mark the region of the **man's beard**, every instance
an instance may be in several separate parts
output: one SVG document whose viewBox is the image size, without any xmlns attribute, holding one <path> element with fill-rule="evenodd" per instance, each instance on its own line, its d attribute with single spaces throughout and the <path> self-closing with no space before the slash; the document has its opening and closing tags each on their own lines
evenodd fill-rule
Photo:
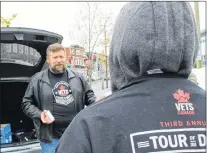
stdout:
<svg viewBox="0 0 207 153">
<path fill-rule="evenodd" d="M 54 67 L 49 66 L 50 71 L 55 74 L 60 74 L 64 73 L 66 69 L 65 65 L 63 65 L 62 68 L 62 70 L 57 70 L 55 65 Z"/>
</svg>

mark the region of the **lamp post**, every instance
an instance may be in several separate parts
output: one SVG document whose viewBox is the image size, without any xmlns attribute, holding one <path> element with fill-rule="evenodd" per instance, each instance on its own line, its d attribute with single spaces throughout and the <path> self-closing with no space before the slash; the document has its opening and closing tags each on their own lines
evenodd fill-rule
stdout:
<svg viewBox="0 0 207 153">
<path fill-rule="evenodd" d="M 105 55 L 106 69 L 106 88 L 108 88 L 108 61 L 107 57 L 108 59 L 107 54 L 107 46 L 106 33 L 106 23 L 104 26 L 104 30 L 105 44 L 104 42 L 105 46 Z"/>
<path fill-rule="evenodd" d="M 200 47 L 200 27 L 199 12 L 199 3 L 198 2 L 194 2 L 194 10 L 196 22 L 197 27 L 197 31 L 198 37 L 199 45 Z M 199 48 L 198 54 L 198 58 L 197 56 L 196 62 L 195 65 L 196 63 L 196 68 L 201 68 L 202 64 L 201 53 Z"/>
</svg>

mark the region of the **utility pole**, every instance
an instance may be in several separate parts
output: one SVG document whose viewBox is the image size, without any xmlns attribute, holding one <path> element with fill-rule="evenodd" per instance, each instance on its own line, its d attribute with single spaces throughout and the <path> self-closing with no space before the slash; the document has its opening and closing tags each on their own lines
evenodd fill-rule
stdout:
<svg viewBox="0 0 207 153">
<path fill-rule="evenodd" d="M 104 26 L 104 30 L 105 44 L 104 42 L 105 46 L 105 55 L 106 69 L 106 88 L 108 88 L 108 61 L 107 57 L 108 59 L 107 54 L 107 46 L 106 33 L 106 22 Z"/>
<path fill-rule="evenodd" d="M 89 54 L 89 59 L 90 61 L 92 56 L 91 53 L 90 45 L 91 43 L 91 31 L 90 18 L 91 14 L 90 10 L 90 6 L 89 2 L 87 2 L 89 10 L 89 28 L 88 26 L 89 32 L 89 45 L 88 43 L 89 47 L 88 46 Z M 92 71 L 92 65 L 88 70 L 89 80 L 89 84 L 91 87 L 91 81 L 92 77 L 91 79 Z"/>
<path fill-rule="evenodd" d="M 196 21 L 197 26 L 197 30 L 199 42 L 200 42 L 200 25 L 199 12 L 199 3 L 198 2 L 194 2 L 194 9 Z"/>
<path fill-rule="evenodd" d="M 196 22 L 197 27 L 197 31 L 198 37 L 199 45 L 200 47 L 200 27 L 199 12 L 199 3 L 198 2 L 194 2 L 194 10 Z M 201 68 L 202 64 L 201 55 L 200 49 L 199 48 L 198 55 L 198 56 L 196 60 L 196 68 Z"/>
</svg>

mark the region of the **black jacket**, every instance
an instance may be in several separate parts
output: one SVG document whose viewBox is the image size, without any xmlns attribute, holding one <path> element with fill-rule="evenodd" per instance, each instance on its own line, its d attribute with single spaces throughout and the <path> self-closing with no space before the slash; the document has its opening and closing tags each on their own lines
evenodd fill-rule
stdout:
<svg viewBox="0 0 207 153">
<path fill-rule="evenodd" d="M 205 132 L 206 120 L 205 115 L 206 111 L 205 100 L 205 91 L 190 81 L 183 78 L 157 78 L 152 77 L 144 81 L 134 84 L 132 84 L 114 93 L 110 96 L 97 103 L 96 103 L 80 112 L 74 119 L 64 133 L 56 150 L 57 153 L 136 153 L 159 152 L 167 151 L 170 152 L 205 152 Z"/>
<path fill-rule="evenodd" d="M 49 110 L 53 113 L 53 100 L 52 89 L 48 76 L 48 69 L 45 70 L 40 72 L 39 72 L 33 76 L 27 88 L 21 104 L 21 105 L 23 112 L 33 120 L 36 133 L 37 137 L 39 140 L 44 142 L 51 141 L 52 137 L 52 125 L 43 124 L 40 119 L 40 115 L 42 110 Z M 95 102 L 96 98 L 93 91 L 92 90 L 82 76 L 78 73 L 67 69 L 68 75 L 69 85 L 71 86 L 72 94 L 75 100 L 75 104 L 76 114 L 81 111 L 84 107 L 85 105 L 89 105 Z"/>
</svg>

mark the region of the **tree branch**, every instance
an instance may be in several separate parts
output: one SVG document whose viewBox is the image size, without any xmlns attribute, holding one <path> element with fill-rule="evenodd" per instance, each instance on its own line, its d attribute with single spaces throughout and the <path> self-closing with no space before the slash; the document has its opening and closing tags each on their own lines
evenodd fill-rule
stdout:
<svg viewBox="0 0 207 153">
<path fill-rule="evenodd" d="M 105 26 L 100 30 L 100 31 L 97 36 L 94 43 L 91 51 L 93 52 L 94 49 L 98 39 L 101 34 L 104 30 Z M 104 26 L 105 25 L 107 21 L 105 20 Z"/>
</svg>

